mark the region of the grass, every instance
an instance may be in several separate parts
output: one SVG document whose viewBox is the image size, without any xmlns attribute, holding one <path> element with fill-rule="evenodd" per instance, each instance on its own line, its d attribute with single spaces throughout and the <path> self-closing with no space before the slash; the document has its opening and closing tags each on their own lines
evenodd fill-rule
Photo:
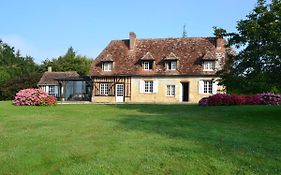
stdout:
<svg viewBox="0 0 281 175">
<path fill-rule="evenodd" d="M 0 174 L 115 174 L 248 174 L 281 174 L 281 106 L 242 106 L 220 107 L 201 107 L 193 105 L 59 105 L 51 107 L 18 107 L 11 105 L 11 102 L 0 102 Z"/>
</svg>

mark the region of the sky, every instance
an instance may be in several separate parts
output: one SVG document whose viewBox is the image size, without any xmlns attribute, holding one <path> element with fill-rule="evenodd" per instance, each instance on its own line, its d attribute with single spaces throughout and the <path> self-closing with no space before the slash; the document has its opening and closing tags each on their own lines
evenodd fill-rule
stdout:
<svg viewBox="0 0 281 175">
<path fill-rule="evenodd" d="M 138 1 L 128 0 L 27 0 L 0 0 L 1 17 L 0 28 L 0 39 L 19 50 L 23 56 L 28 55 L 33 57 L 36 63 L 40 63 L 47 58 L 52 59 L 64 54 L 71 45 L 77 53 L 94 59 L 106 46 L 112 40 L 128 38 L 131 31 L 135 32 L 138 38 L 160 38 L 181 37 L 183 32 L 183 26 L 186 25 L 187 37 L 202 37 L 213 36 L 213 26 L 218 26 L 223 28 L 230 32 L 235 32 L 237 21 L 244 19 L 252 10 L 256 4 L 257 0 L 140 0 Z"/>
</svg>

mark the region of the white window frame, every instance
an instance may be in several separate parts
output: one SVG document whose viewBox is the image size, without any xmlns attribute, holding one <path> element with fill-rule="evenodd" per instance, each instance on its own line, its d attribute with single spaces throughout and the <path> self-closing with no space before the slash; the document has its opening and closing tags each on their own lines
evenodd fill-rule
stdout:
<svg viewBox="0 0 281 175">
<path fill-rule="evenodd" d="M 146 70 L 152 70 L 152 64 L 154 64 L 150 62 L 152 61 L 144 61 L 143 64 L 143 69 Z M 151 64 L 151 68 L 150 66 Z"/>
<path fill-rule="evenodd" d="M 206 71 L 214 71 L 215 63 L 215 61 L 204 61 L 203 64 L 203 70 Z"/>
<path fill-rule="evenodd" d="M 100 95 L 108 95 L 109 90 L 108 87 L 108 83 L 101 83 L 100 86 Z"/>
<path fill-rule="evenodd" d="M 203 93 L 206 94 L 212 94 L 213 92 L 213 84 L 212 80 L 203 80 Z"/>
<path fill-rule="evenodd" d="M 113 63 L 111 62 L 105 62 L 102 64 L 103 68 L 102 66 L 103 71 L 112 71 L 113 65 Z"/>
<path fill-rule="evenodd" d="M 55 95 L 55 85 L 49 85 L 48 94 L 51 95 Z"/>
<path fill-rule="evenodd" d="M 166 94 L 168 96 L 175 96 L 175 85 L 167 85 L 167 89 Z"/>
<path fill-rule="evenodd" d="M 166 70 L 176 70 L 177 68 L 177 61 L 170 61 L 166 62 Z"/>
<path fill-rule="evenodd" d="M 153 90 L 154 87 L 154 84 L 152 80 L 148 80 L 147 82 L 145 79 L 144 84 L 144 92 L 147 93 L 153 93 L 154 92 L 154 88 Z"/>
</svg>

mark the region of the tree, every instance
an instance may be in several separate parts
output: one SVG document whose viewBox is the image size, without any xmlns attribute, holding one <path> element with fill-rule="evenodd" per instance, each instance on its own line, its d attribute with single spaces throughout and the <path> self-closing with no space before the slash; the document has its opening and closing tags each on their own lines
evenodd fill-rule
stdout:
<svg viewBox="0 0 281 175">
<path fill-rule="evenodd" d="M 40 74 L 38 65 L 34 62 L 32 57 L 28 56 L 24 57 L 21 56 L 19 51 L 15 51 L 14 48 L 5 43 L 3 43 L 0 39 L 0 100 L 8 100 L 13 99 L 17 91 L 23 88 L 32 87 L 36 86 L 36 85 L 39 80 L 39 76 L 41 76 L 41 72 Z"/>
<path fill-rule="evenodd" d="M 51 59 L 53 60 L 48 60 L 48 59 L 43 62 L 42 68 L 43 70 L 47 70 L 47 66 L 51 66 L 54 71 L 76 71 L 81 75 L 88 75 L 91 62 L 92 62 L 92 60 L 84 56 L 78 55 L 76 53 L 71 46 L 64 55 L 57 58 Z"/>
<path fill-rule="evenodd" d="M 265 0 L 258 0 L 257 5 L 249 15 L 247 15 L 246 19 L 238 21 L 236 29 L 237 28 L 238 33 L 227 33 L 222 30 L 221 31 L 215 28 L 215 33 L 218 32 L 224 36 L 229 37 L 229 46 L 234 46 L 240 50 L 236 56 L 229 59 L 225 67 L 219 74 L 222 78 L 221 83 L 228 87 L 229 92 L 242 93 L 246 94 L 267 91 L 277 91 L 281 92 L 281 18 L 281 0 L 273 0 L 267 5 Z"/>
</svg>

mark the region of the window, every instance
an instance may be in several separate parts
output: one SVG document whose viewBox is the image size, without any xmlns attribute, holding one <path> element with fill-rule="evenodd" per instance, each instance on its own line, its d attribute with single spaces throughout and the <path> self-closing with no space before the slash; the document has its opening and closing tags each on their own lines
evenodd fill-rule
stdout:
<svg viewBox="0 0 281 175">
<path fill-rule="evenodd" d="M 50 85 L 49 88 L 48 94 L 51 95 L 55 95 L 55 86 L 54 85 Z"/>
<path fill-rule="evenodd" d="M 211 94 L 213 90 L 212 85 L 212 81 L 204 81 L 204 93 L 208 93 Z"/>
<path fill-rule="evenodd" d="M 175 96 L 175 85 L 167 85 L 167 96 Z"/>
<path fill-rule="evenodd" d="M 145 93 L 153 93 L 153 81 L 145 81 Z"/>
<path fill-rule="evenodd" d="M 111 62 L 104 62 L 102 65 L 103 71 L 112 71 L 112 69 L 113 65 L 112 67 L 113 63 Z"/>
<path fill-rule="evenodd" d="M 175 61 L 168 61 L 170 62 L 166 62 L 166 70 L 176 70 L 177 64 L 177 62 Z"/>
<path fill-rule="evenodd" d="M 143 64 L 143 69 L 146 70 L 152 70 L 153 61 L 144 61 Z"/>
<path fill-rule="evenodd" d="M 206 71 L 213 71 L 215 66 L 215 62 L 213 61 L 204 61 L 203 64 L 203 70 Z"/>
<path fill-rule="evenodd" d="M 100 95 L 108 95 L 108 84 L 104 83 L 100 84 Z"/>
</svg>

